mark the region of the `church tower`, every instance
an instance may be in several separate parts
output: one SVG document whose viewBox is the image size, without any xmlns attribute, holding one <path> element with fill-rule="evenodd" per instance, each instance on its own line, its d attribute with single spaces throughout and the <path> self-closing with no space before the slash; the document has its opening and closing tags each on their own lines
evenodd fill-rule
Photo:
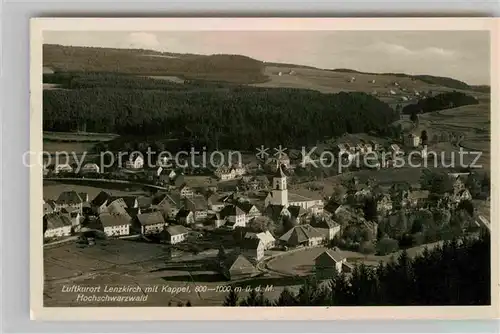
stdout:
<svg viewBox="0 0 500 334">
<path fill-rule="evenodd" d="M 278 205 L 282 205 L 286 207 L 288 206 L 288 198 L 287 183 L 286 176 L 282 169 L 282 166 L 280 165 L 277 170 L 276 174 L 273 178 L 272 189 L 272 198 L 269 204 Z"/>
</svg>

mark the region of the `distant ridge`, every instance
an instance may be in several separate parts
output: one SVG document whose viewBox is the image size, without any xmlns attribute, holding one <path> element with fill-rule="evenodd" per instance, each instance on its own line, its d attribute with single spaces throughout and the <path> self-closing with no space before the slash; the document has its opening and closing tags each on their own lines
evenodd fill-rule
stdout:
<svg viewBox="0 0 500 334">
<path fill-rule="evenodd" d="M 312 66 L 287 63 L 266 62 L 242 55 L 220 54 L 209 55 L 187 54 L 140 49 L 65 46 L 57 44 L 43 44 L 43 65 L 52 69 L 57 72 L 116 72 L 141 75 L 163 75 L 178 76 L 185 79 L 192 79 L 212 81 L 219 81 L 242 84 L 250 84 L 267 82 L 270 78 L 263 73 L 266 66 L 311 69 L 342 73 L 402 77 L 418 80 L 427 83 L 455 89 L 470 90 L 486 93 L 490 93 L 490 87 L 486 85 L 474 86 L 453 78 L 429 75 L 413 75 L 402 73 L 374 73 L 342 68 L 336 69 L 324 69 Z"/>
<path fill-rule="evenodd" d="M 429 84 L 433 84 L 455 89 L 474 90 L 480 92 L 490 92 L 490 86 L 486 85 L 470 85 L 462 81 L 455 79 L 447 77 L 427 75 L 411 75 L 403 73 L 377 73 L 365 72 L 349 69 L 340 69 L 333 69 L 332 71 L 336 72 L 347 73 L 353 73 L 369 75 L 388 75 L 398 77 L 405 77 L 423 81 Z"/>
</svg>

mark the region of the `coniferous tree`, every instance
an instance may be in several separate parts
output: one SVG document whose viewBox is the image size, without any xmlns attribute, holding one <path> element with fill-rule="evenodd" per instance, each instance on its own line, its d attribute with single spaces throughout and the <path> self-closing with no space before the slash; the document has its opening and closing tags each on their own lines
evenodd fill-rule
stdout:
<svg viewBox="0 0 500 334">
<path fill-rule="evenodd" d="M 259 303 L 258 293 L 257 293 L 256 289 L 252 289 L 249 293 L 249 295 L 242 301 L 240 305 L 243 306 L 260 306 Z"/>
<path fill-rule="evenodd" d="M 239 295 L 235 288 L 233 287 L 232 286 L 225 300 L 223 305 L 226 306 L 238 306 L 239 299 Z"/>
</svg>

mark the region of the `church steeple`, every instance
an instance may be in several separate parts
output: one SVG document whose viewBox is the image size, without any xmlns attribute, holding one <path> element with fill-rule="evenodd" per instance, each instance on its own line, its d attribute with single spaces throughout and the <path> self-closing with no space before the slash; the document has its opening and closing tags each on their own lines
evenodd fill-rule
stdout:
<svg viewBox="0 0 500 334">
<path fill-rule="evenodd" d="M 277 178 L 286 178 L 286 174 L 283 171 L 283 165 L 279 164 L 277 167 L 277 170 L 274 177 Z"/>
<path fill-rule="evenodd" d="M 277 170 L 273 178 L 272 199 L 272 204 L 279 205 L 288 206 L 287 178 L 285 174 L 281 165 L 280 165 Z"/>
</svg>

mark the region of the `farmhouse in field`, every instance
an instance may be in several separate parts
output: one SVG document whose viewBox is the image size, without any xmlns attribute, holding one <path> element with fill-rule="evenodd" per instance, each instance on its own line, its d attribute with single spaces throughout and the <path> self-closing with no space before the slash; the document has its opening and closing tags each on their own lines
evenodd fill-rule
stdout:
<svg viewBox="0 0 500 334">
<path fill-rule="evenodd" d="M 252 259 L 256 261 L 260 261 L 264 256 L 265 245 L 264 244 L 259 238 L 243 238 L 245 239 L 241 240 L 239 245 L 242 253 L 243 254 L 249 259 Z"/>
<path fill-rule="evenodd" d="M 139 224 L 140 228 L 140 233 L 144 235 L 153 234 L 157 234 L 162 232 L 166 224 L 163 216 L 160 211 L 154 211 L 137 215 L 137 220 Z"/>
<path fill-rule="evenodd" d="M 98 165 L 94 163 L 87 163 L 82 167 L 80 171 L 82 174 L 93 173 L 99 173 L 100 171 L 100 169 Z"/>
<path fill-rule="evenodd" d="M 74 191 L 63 191 L 59 196 L 55 202 L 55 206 L 54 211 L 58 211 L 64 208 L 70 208 L 77 209 L 81 214 L 82 212 L 83 204 L 87 198 L 88 195 L 85 193 L 78 193 Z"/>
<path fill-rule="evenodd" d="M 315 272 L 318 277 L 323 278 L 331 278 L 335 273 L 339 273 L 344 271 L 349 272 L 351 268 L 347 265 L 347 261 L 345 257 L 341 256 L 338 252 L 328 249 L 315 258 Z"/>
<path fill-rule="evenodd" d="M 135 155 L 131 155 L 127 160 L 125 164 L 125 167 L 129 169 L 140 169 L 144 167 L 144 159 L 141 154 L 133 154 Z"/>
<path fill-rule="evenodd" d="M 258 272 L 254 265 L 243 255 L 236 252 L 234 252 L 225 256 L 223 260 L 222 258 L 219 267 L 220 273 L 228 280 L 234 280 L 246 278 L 256 275 Z"/>
<path fill-rule="evenodd" d="M 132 218 L 128 214 L 116 213 L 111 213 L 105 212 L 100 214 L 97 222 L 99 229 L 103 231 L 107 236 L 121 236 L 130 234 L 130 227 L 132 224 Z"/>
<path fill-rule="evenodd" d="M 44 238 L 62 237 L 71 235 L 71 230 L 72 226 L 71 221 L 68 216 L 61 213 L 52 213 L 44 215 L 43 220 L 43 234 Z"/>
<path fill-rule="evenodd" d="M 245 227 L 246 225 L 246 217 L 245 212 L 238 207 L 238 206 L 232 204 L 227 206 L 221 211 L 221 215 L 225 220 L 226 218 L 226 222 L 225 226 L 235 229 L 237 227 Z"/>
<path fill-rule="evenodd" d="M 182 242 L 186 240 L 189 231 L 183 226 L 179 225 L 173 225 L 166 227 L 163 233 L 164 239 L 165 242 L 169 244 L 177 244 Z"/>
<path fill-rule="evenodd" d="M 274 247 L 276 241 L 272 234 L 268 231 L 264 232 L 257 233 L 251 232 L 247 232 L 244 237 L 244 238 L 249 239 L 259 239 L 263 244 L 265 250 L 270 249 Z"/>
<path fill-rule="evenodd" d="M 324 237 L 320 232 L 311 226 L 306 224 L 302 224 L 294 227 L 287 232 L 279 238 L 280 242 L 286 245 L 291 247 L 304 246 L 317 246 L 323 241 Z"/>
<path fill-rule="evenodd" d="M 73 168 L 68 164 L 59 164 L 55 166 L 54 170 L 54 174 L 65 173 L 69 173 L 73 172 Z"/>
</svg>

